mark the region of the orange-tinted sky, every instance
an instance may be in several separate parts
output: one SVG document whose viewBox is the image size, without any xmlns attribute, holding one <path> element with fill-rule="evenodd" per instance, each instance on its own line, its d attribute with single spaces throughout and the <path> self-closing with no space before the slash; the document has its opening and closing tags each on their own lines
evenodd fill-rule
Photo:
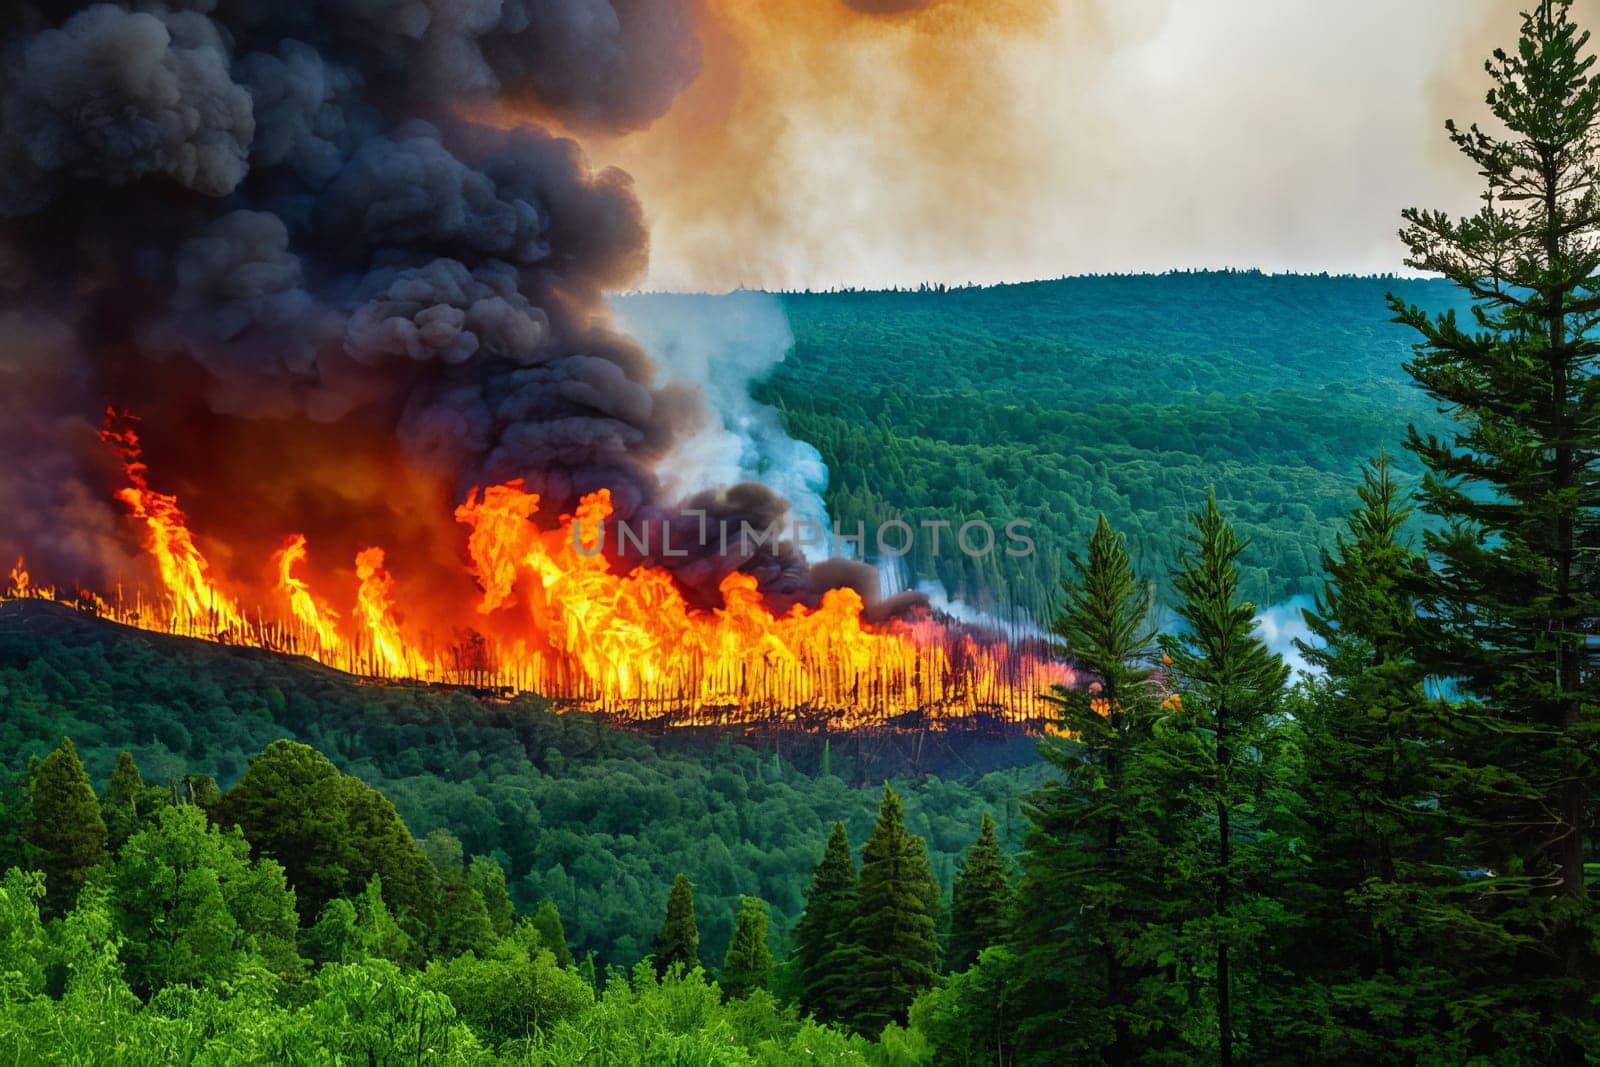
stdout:
<svg viewBox="0 0 1600 1067">
<path fill-rule="evenodd" d="M 618 164 L 633 175 L 652 229 L 651 288 L 814 287 L 1012 280 L 1072 273 L 1221 265 L 1365 272 L 1400 269 L 1396 214 L 1406 204 L 1470 207 L 1474 178 L 1443 146 L 1442 121 L 1481 113 L 1481 63 L 1489 47 L 1515 39 L 1517 5 L 1493 0 L 927 0 L 706 0 L 701 75 L 661 121 L 618 139 L 583 138 L 595 162 Z M 1600 0 L 1583 0 L 1580 19 L 1600 12 Z"/>
</svg>

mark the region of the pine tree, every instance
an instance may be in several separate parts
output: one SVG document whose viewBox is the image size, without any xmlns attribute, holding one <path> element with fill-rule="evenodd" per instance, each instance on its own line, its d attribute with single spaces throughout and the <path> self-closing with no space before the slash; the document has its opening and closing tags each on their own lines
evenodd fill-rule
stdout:
<svg viewBox="0 0 1600 1067">
<path fill-rule="evenodd" d="M 844 1011 L 844 978 L 852 962 L 851 929 L 857 906 L 857 874 L 844 823 L 836 822 L 808 890 L 804 911 L 795 929 L 796 957 L 799 973 L 799 1002 L 801 1011 L 827 1023 L 841 1018 Z"/>
<path fill-rule="evenodd" d="M 767 989 L 774 962 L 768 944 L 768 912 L 765 903 L 753 897 L 742 897 L 740 909 L 736 917 L 735 929 L 723 962 L 721 984 L 725 995 L 731 998 L 745 998 L 758 989 Z"/>
<path fill-rule="evenodd" d="M 966 854 L 953 886 L 950 922 L 951 929 L 948 968 L 953 971 L 965 969 L 973 964 L 983 949 L 1003 943 L 1007 930 L 1011 900 L 1004 856 L 1001 852 L 992 816 L 985 810 L 977 839 Z"/>
<path fill-rule="evenodd" d="M 1411 511 L 1393 476 L 1388 457 L 1381 455 L 1364 469 L 1358 504 L 1322 565 L 1329 578 L 1305 619 L 1314 641 L 1298 643 L 1307 662 L 1322 671 L 1296 712 L 1303 748 L 1303 808 L 1314 863 L 1294 902 L 1303 930 L 1293 946 L 1296 972 L 1316 986 L 1301 992 L 1302 1002 L 1320 1004 L 1319 1055 L 1376 1061 L 1397 1055 L 1424 1058 L 1442 1053 L 1448 1022 L 1451 946 L 1468 945 L 1470 920 L 1447 890 L 1457 879 L 1445 852 L 1450 829 L 1438 801 L 1456 775 L 1443 745 L 1449 736 L 1438 706 L 1424 695 L 1425 670 L 1412 654 L 1419 626 L 1415 590 L 1427 567 L 1403 535 Z"/>
<path fill-rule="evenodd" d="M 1258 908 L 1262 902 L 1242 883 L 1246 869 L 1256 858 L 1246 842 L 1259 832 L 1252 810 L 1259 808 L 1271 748 L 1270 721 L 1288 677 L 1288 670 L 1255 631 L 1254 606 L 1240 598 L 1238 559 L 1246 547 L 1221 514 L 1211 490 L 1204 510 L 1193 516 L 1195 530 L 1172 581 L 1183 601 L 1176 611 L 1187 631 L 1161 638 L 1176 681 L 1184 719 L 1200 744 L 1188 748 L 1192 759 L 1185 775 L 1197 799 L 1215 818 L 1207 831 L 1211 847 L 1201 869 L 1213 895 L 1208 914 L 1202 913 L 1188 927 L 1198 938 L 1214 942 L 1215 1053 L 1223 1067 L 1233 1063 L 1235 1030 L 1242 1020 L 1235 1015 L 1234 947 L 1247 929 L 1260 930 Z"/>
<path fill-rule="evenodd" d="M 692 885 L 686 875 L 680 873 L 676 877 L 668 897 L 664 924 L 657 938 L 655 960 L 658 973 L 664 974 L 676 964 L 686 972 L 700 966 L 698 951 L 699 937 Z"/>
<path fill-rule="evenodd" d="M 1058 729 L 1040 743 L 1040 756 L 1060 774 L 1027 798 L 1028 830 L 1012 943 L 1019 1049 L 1025 1060 L 1044 1063 L 1064 1058 L 1125 1064 L 1150 1058 L 1174 1040 L 1185 993 L 1154 962 L 1169 955 L 1176 905 L 1167 898 L 1179 879 L 1167 873 L 1183 821 L 1192 815 L 1167 763 L 1171 756 L 1157 731 L 1165 713 L 1154 669 L 1156 654 L 1151 587 L 1135 577 L 1122 536 L 1101 515 L 1084 558 L 1074 558 L 1053 630 L 1086 684 L 1056 688 L 1051 697 L 1059 711 Z"/>
<path fill-rule="evenodd" d="M 574 958 L 566 937 L 563 924 L 557 907 L 553 901 L 545 900 L 537 909 L 530 921 L 539 935 L 541 944 L 552 952 L 561 967 L 570 967 L 574 965 Z"/>
<path fill-rule="evenodd" d="M 71 739 L 63 739 L 62 743 L 35 767 L 31 785 L 31 820 L 27 837 L 46 879 L 47 892 L 42 913 L 57 917 L 71 909 L 90 869 L 98 863 L 105 853 L 107 834 L 98 801 Z"/>
<path fill-rule="evenodd" d="M 119 754 L 105 791 L 100 800 L 102 817 L 107 829 L 108 848 L 114 852 L 119 849 L 138 828 L 139 822 L 138 802 L 144 793 L 146 786 L 131 753 L 123 749 Z"/>
<path fill-rule="evenodd" d="M 1517 47 L 1486 62 L 1493 128 L 1447 126 L 1449 137 L 1484 179 L 1481 209 L 1464 219 L 1412 208 L 1403 213 L 1409 266 L 1446 277 L 1474 299 L 1472 328 L 1390 298 L 1396 318 L 1421 336 L 1408 371 L 1457 423 L 1448 438 L 1412 432 L 1407 445 L 1429 468 L 1419 495 L 1424 509 L 1439 520 L 1423 542 L 1433 565 L 1423 604 L 1430 627 L 1421 659 L 1435 676 L 1452 680 L 1463 697 L 1454 752 L 1470 775 L 1446 804 L 1464 820 L 1462 869 L 1476 871 L 1476 910 L 1503 935 L 1501 949 L 1473 952 L 1470 1000 L 1460 1009 L 1476 1025 L 1480 1047 L 1510 1050 L 1527 1059 L 1574 1058 L 1598 1040 L 1586 1000 L 1596 976 L 1592 897 L 1585 882 L 1585 861 L 1595 854 L 1592 786 L 1600 725 L 1600 564 L 1600 296 L 1593 281 L 1600 263 L 1600 89 L 1587 34 L 1572 24 L 1566 0 L 1543 0 L 1524 20 Z"/>
<path fill-rule="evenodd" d="M 885 784 L 876 825 L 863 849 L 855 919 L 851 928 L 851 939 L 857 953 L 849 973 L 849 1022 L 862 1033 L 876 1035 L 888 1022 L 905 1022 L 906 1012 L 916 995 L 934 984 L 938 954 L 935 908 L 939 892 L 928 862 L 925 842 L 905 829 L 902 802 L 893 789 Z"/>
</svg>

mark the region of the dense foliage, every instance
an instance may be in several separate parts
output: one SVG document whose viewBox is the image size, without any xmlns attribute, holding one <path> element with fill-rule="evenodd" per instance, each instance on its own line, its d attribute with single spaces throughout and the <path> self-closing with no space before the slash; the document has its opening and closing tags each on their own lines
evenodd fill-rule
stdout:
<svg viewBox="0 0 1600 1067">
<path fill-rule="evenodd" d="M 878 1044 L 810 1020 L 774 999 L 766 903 L 742 898 L 717 984 L 701 966 L 693 884 L 680 872 L 667 898 L 655 957 L 597 976 L 592 954 L 578 964 L 565 941 L 558 908 L 546 900 L 530 918 L 513 910 L 499 860 L 480 856 L 463 865 L 459 843 L 437 832 L 417 843 L 380 792 L 343 773 L 308 746 L 280 739 L 252 760 L 239 782 L 221 796 L 148 794 L 121 847 L 103 854 L 77 879 L 51 879 L 31 868 L 52 860 L 48 849 L 33 841 L 0 880 L 0 1052 L 14 1061 L 96 1058 L 106 1040 L 135 1061 L 295 1060 L 325 1056 L 384 1063 L 401 1061 L 567 1063 L 595 1058 L 627 1063 L 662 1057 L 689 1062 L 763 1061 L 919 1062 L 927 1051 L 919 1036 L 891 1024 L 934 979 L 938 951 L 933 916 L 940 900 L 923 841 L 906 830 L 899 797 L 885 785 L 876 827 L 863 854 L 869 893 L 849 917 L 845 938 L 860 944 L 848 983 L 852 1028 L 882 1038 Z M 80 856 L 68 843 L 105 835 L 99 805 L 69 739 L 25 773 L 29 805 L 3 812 L 4 822 L 43 821 L 60 832 L 64 855 Z M 125 751 L 99 801 L 109 805 L 141 772 Z M 256 831 L 253 844 L 240 828 L 242 818 Z"/>
<path fill-rule="evenodd" d="M 903 803 L 891 787 L 885 787 L 876 825 L 862 849 L 853 920 L 846 935 L 854 950 L 847 972 L 846 1017 L 857 1027 L 874 1034 L 893 1021 L 902 1021 L 916 995 L 933 985 L 939 961 L 938 927 L 939 889 L 928 866 L 924 841 L 905 830 Z"/>
<path fill-rule="evenodd" d="M 1427 429 L 1443 425 L 1432 403 L 1401 371 L 1408 335 L 1383 314 L 1389 290 L 1424 308 L 1467 310 L 1457 291 L 1439 281 L 1214 272 L 1077 278 L 984 288 L 888 293 L 795 294 L 783 297 L 797 345 L 758 394 L 781 409 L 791 434 L 816 446 L 830 470 L 827 505 L 845 534 L 898 516 L 913 524 L 986 518 L 998 529 L 1015 518 L 1031 521 L 1038 551 L 1027 560 L 996 552 L 977 562 L 956 551 L 946 528 L 935 560 L 931 535 L 923 530 L 906 562 L 918 579 L 936 578 L 969 605 L 1021 605 L 1039 619 L 1050 616 L 1070 552 L 1086 540 L 1100 512 L 1126 533 L 1134 560 L 1170 596 L 1173 591 L 1163 565 L 1181 549 L 1187 514 L 1202 501 L 1207 484 L 1254 550 L 1240 571 L 1243 593 L 1262 606 L 1317 589 L 1320 550 L 1351 501 L 1351 480 L 1378 443 L 1399 440 L 1412 422 Z"/>
<path fill-rule="evenodd" d="M 1600 611 L 1592 562 L 1600 533 L 1600 380 L 1595 376 L 1600 320 L 1600 80 L 1566 3 L 1549 2 L 1528 13 L 1516 51 L 1494 53 L 1488 102 L 1502 135 L 1450 126 L 1451 137 L 1488 183 L 1483 209 L 1465 220 L 1415 209 L 1404 214 L 1413 265 L 1441 273 L 1473 299 L 1474 329 L 1394 299 L 1396 317 L 1420 336 L 1409 372 L 1453 420 L 1447 433 L 1411 431 L 1407 448 L 1427 469 L 1417 497 L 1433 518 L 1418 553 L 1406 533 L 1409 504 L 1383 454 L 1365 470 L 1356 507 L 1334 543 L 1303 651 L 1322 674 L 1285 695 L 1283 666 L 1252 631 L 1253 606 L 1241 598 L 1242 544 L 1211 498 L 1194 516 L 1193 546 L 1172 572 L 1181 627 L 1161 637 L 1162 666 L 1152 667 L 1144 603 L 1121 543 L 1102 521 L 1067 590 L 1056 630 L 1100 686 L 1059 696 L 1073 739 L 1045 750 L 1063 776 L 1035 796 L 1019 906 L 1009 941 L 911 1009 L 910 1023 L 950 1059 L 1057 1063 L 1061 1034 L 1078 1060 L 1115 1062 L 1201 1062 L 1588 1063 L 1599 1046 L 1594 768 L 1600 725 Z M 1152 710 L 1151 683 L 1170 693 Z"/>
<path fill-rule="evenodd" d="M 496 858 L 515 906 L 531 915 L 544 900 L 555 902 L 574 947 L 626 967 L 652 950 L 663 902 L 677 872 L 690 876 L 701 915 L 701 960 L 722 960 L 744 895 L 770 904 L 774 948 L 787 948 L 814 866 L 836 821 L 864 841 L 877 815 L 872 739 L 835 738 L 822 758 L 794 743 L 795 757 L 721 741 L 715 748 L 691 738 L 647 737 L 611 729 L 589 716 L 557 714 L 531 696 L 501 706 L 422 687 L 360 685 L 333 672 L 265 655 L 110 628 L 42 607 L 0 632 L 0 751 L 11 770 L 0 776 L 0 810 L 25 812 L 27 761 L 45 758 L 69 735 L 95 783 L 106 783 L 126 747 L 147 784 L 135 804 L 141 812 L 177 797 L 201 801 L 244 778 L 248 758 L 278 740 L 299 740 L 317 752 L 290 747 L 252 772 L 250 789 L 230 794 L 231 819 L 285 848 L 284 865 L 318 872 L 301 912 L 309 920 L 327 899 L 354 891 L 375 873 L 396 893 L 429 877 L 398 833 L 395 815 L 424 846 L 436 831 L 454 842 L 464 869 L 473 856 Z M 1027 766 L 957 779 L 907 780 L 901 787 L 908 827 L 928 842 L 930 866 L 946 894 L 984 811 L 992 812 L 1007 848 L 1021 842 L 1020 798 L 1038 778 L 1038 768 Z M 371 871 L 347 856 L 296 847 L 305 832 L 328 820 L 395 841 Z M 18 864 L 30 823 L 0 819 L 0 867 Z M 91 830 L 63 869 L 86 870 L 98 855 Z M 133 787 L 123 771 L 100 810 L 117 808 Z M 402 900 L 395 918 L 414 933 Z M 86 778 L 78 795 L 93 803 Z"/>
</svg>

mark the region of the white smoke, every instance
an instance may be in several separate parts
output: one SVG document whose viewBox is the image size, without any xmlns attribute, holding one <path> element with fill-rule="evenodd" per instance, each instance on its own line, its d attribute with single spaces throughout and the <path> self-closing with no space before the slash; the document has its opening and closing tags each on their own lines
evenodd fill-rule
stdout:
<svg viewBox="0 0 1600 1067">
<path fill-rule="evenodd" d="M 639 294 L 613 297 L 611 301 L 620 326 L 649 352 L 661 374 L 660 386 L 676 384 L 702 388 L 715 420 L 698 434 L 676 442 L 671 457 L 659 472 L 670 493 L 680 496 L 743 482 L 758 482 L 789 500 L 793 521 L 817 523 L 823 531 L 831 529 L 823 499 L 829 472 L 816 447 L 788 436 L 777 410 L 752 398 L 751 387 L 771 373 L 793 348 L 794 338 L 780 300 L 769 293 L 741 291 L 725 295 Z M 806 550 L 817 558 L 827 555 L 825 543 Z"/>
<path fill-rule="evenodd" d="M 943 582 L 936 578 L 915 581 L 907 559 L 902 557 L 880 557 L 873 562 L 880 579 L 880 595 L 887 598 L 909 591 L 921 594 L 932 609 L 976 628 L 1023 637 L 1046 638 L 1050 635 L 1020 609 L 1007 617 L 990 614 L 951 596 Z"/>
</svg>

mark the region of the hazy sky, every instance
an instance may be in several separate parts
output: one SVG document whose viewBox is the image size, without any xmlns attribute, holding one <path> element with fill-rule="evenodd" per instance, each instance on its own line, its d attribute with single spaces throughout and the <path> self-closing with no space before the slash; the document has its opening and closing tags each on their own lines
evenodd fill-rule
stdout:
<svg viewBox="0 0 1600 1067">
<path fill-rule="evenodd" d="M 614 141 L 587 144 L 595 163 L 616 163 L 633 174 L 653 230 L 650 287 L 708 289 L 1017 280 L 1071 273 L 1230 265 L 1278 270 L 1375 272 L 1401 269 L 1397 213 L 1406 204 L 1470 209 L 1477 179 L 1443 139 L 1442 121 L 1482 115 L 1483 60 L 1492 47 L 1514 41 L 1521 4 L 1507 0 L 1339 0 L 934 0 L 921 11 L 893 18 L 871 17 L 819 0 L 710 0 L 710 35 L 702 77 L 654 127 Z"/>
</svg>

